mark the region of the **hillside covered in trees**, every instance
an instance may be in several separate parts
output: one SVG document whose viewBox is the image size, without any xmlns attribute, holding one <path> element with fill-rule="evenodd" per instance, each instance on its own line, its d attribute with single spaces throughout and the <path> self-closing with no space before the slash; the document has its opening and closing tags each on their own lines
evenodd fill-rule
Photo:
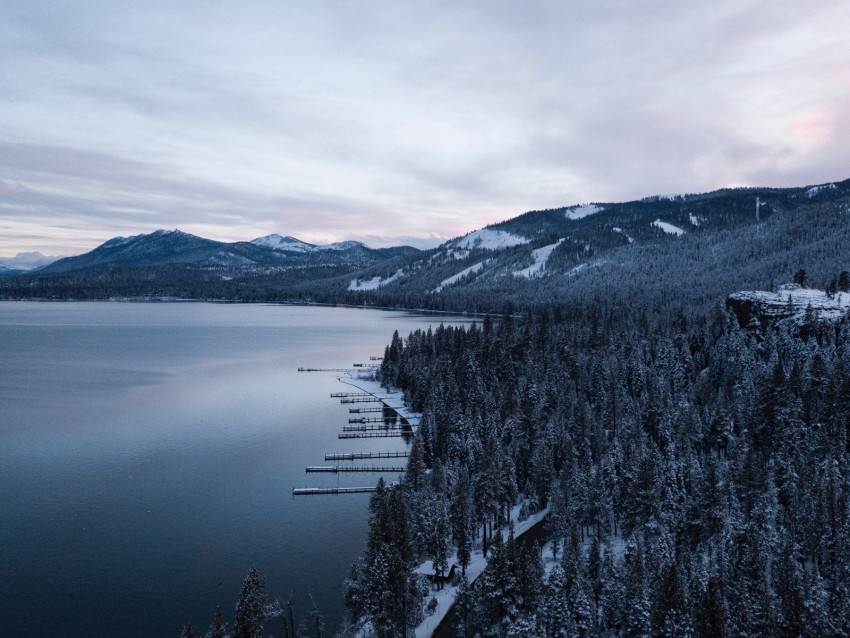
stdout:
<svg viewBox="0 0 850 638">
<path fill-rule="evenodd" d="M 538 552 L 521 552 L 513 539 L 492 539 L 489 570 L 472 585 L 462 585 L 457 605 L 459 636 L 846 636 L 850 615 L 850 323 L 775 324 L 765 331 L 747 330 L 718 306 L 708 313 L 651 318 L 639 302 L 628 309 L 590 303 L 569 313 L 485 323 L 467 328 L 445 328 L 393 338 L 380 369 L 384 384 L 400 387 L 423 417 L 403 485 L 384 487 L 373 501 L 372 531 L 364 560 L 354 567 L 347 593 L 352 618 L 378 637 L 401 636 L 420 618 L 413 565 L 427 559 L 439 567 L 456 547 L 461 562 L 473 537 L 500 523 L 510 505 L 524 499 L 530 509 L 550 507 L 549 532 L 556 549 L 557 566 L 544 576 Z"/>
<path fill-rule="evenodd" d="M 564 309 L 592 298 L 620 307 L 643 297 L 652 313 L 668 313 L 682 306 L 711 305 L 737 289 L 771 290 L 805 267 L 814 287 L 826 287 L 831 277 L 848 267 L 842 260 L 850 227 L 850 180 L 810 187 L 726 189 L 709 193 L 645 199 L 621 203 L 600 203 L 529 212 L 423 251 L 400 247 L 374 250 L 349 242 L 320 249 L 287 237 L 225 244 L 174 231 L 111 240 L 86 255 L 62 260 L 43 269 L 22 274 L 0 276 L 0 299 L 186 299 L 339 304 L 462 312 L 512 313 Z"/>
</svg>

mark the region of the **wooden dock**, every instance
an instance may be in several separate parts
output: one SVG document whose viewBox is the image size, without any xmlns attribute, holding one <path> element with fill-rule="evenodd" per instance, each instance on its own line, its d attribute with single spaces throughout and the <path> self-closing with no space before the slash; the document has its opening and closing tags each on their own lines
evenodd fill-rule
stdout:
<svg viewBox="0 0 850 638">
<path fill-rule="evenodd" d="M 355 417 L 347 419 L 349 424 L 357 423 L 362 424 L 368 424 L 394 422 L 403 419 L 395 414 L 390 416 L 376 417 Z"/>
<path fill-rule="evenodd" d="M 297 372 L 343 372 L 345 373 L 352 372 L 353 368 L 315 368 L 299 367 Z"/>
<path fill-rule="evenodd" d="M 371 459 L 408 458 L 410 453 L 407 451 L 391 452 L 374 452 L 352 453 L 337 453 L 325 454 L 324 461 L 347 461 Z"/>
<path fill-rule="evenodd" d="M 352 397 L 373 396 L 372 393 L 364 392 L 334 392 L 330 394 L 330 398 L 347 398 Z"/>
<path fill-rule="evenodd" d="M 364 403 L 368 403 L 383 402 L 385 399 L 373 396 L 371 397 L 364 397 L 342 398 L 340 399 L 340 403 L 345 404 Z"/>
<path fill-rule="evenodd" d="M 293 488 L 292 492 L 293 496 L 308 495 L 332 495 L 358 493 L 370 493 L 375 491 L 376 487 L 334 487 L 330 488 Z"/>
<path fill-rule="evenodd" d="M 364 408 L 349 408 L 349 414 L 371 413 L 375 413 L 387 411 L 395 412 L 392 408 L 384 407 L 368 407 Z"/>
<path fill-rule="evenodd" d="M 412 431 L 397 429 L 388 429 L 378 432 L 369 431 L 345 432 L 338 433 L 338 439 L 374 438 L 399 438 L 403 436 L 412 436 Z"/>
<path fill-rule="evenodd" d="M 347 425 L 342 427 L 342 432 L 360 432 L 379 431 L 398 430 L 406 428 L 410 431 L 410 426 L 406 424 L 364 424 L 362 425 Z"/>
<path fill-rule="evenodd" d="M 306 473 L 402 473 L 406 471 L 405 466 L 306 466 Z"/>
</svg>

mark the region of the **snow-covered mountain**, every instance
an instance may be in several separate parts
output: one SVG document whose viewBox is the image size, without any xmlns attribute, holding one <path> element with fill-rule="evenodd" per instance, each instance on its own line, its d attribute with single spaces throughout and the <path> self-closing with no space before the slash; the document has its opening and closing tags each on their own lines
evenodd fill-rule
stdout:
<svg viewBox="0 0 850 638">
<path fill-rule="evenodd" d="M 720 302 L 735 290 L 771 289 L 771 284 L 791 279 L 789 268 L 811 270 L 813 285 L 826 286 L 830 278 L 850 267 L 843 261 L 850 232 L 850 179 L 842 182 L 796 188 L 755 188 L 725 189 L 709 193 L 646 198 L 623 203 L 599 202 L 529 212 L 472 232 L 424 252 L 407 247 L 373 249 L 353 241 L 319 246 L 286 236 L 268 235 L 249 242 L 217 242 L 174 230 L 112 239 L 86 255 L 58 260 L 35 275 L 3 276 L 3 287 L 22 297 L 45 293 L 62 298 L 82 289 L 90 296 L 131 295 L 214 296 L 218 298 L 295 300 L 457 310 L 502 310 L 512 307 L 569 306 L 603 291 L 613 306 L 637 295 L 653 295 L 660 305 L 686 298 Z M 121 270 L 121 277 L 102 276 L 102 268 Z M 70 273 L 65 279 L 48 279 L 57 273 Z"/>
<path fill-rule="evenodd" d="M 400 254 L 408 255 L 417 250 L 409 247 L 371 249 L 358 242 L 343 242 L 326 246 L 315 246 L 290 237 L 271 235 L 248 242 L 220 242 L 203 238 L 177 230 L 158 230 L 149 234 L 113 238 L 86 254 L 59 260 L 41 270 L 46 273 L 66 272 L 101 267 L 124 268 L 158 267 L 168 265 L 181 265 L 208 268 L 222 268 L 295 267 L 345 265 L 351 268 L 361 268 Z"/>
<path fill-rule="evenodd" d="M 666 260 L 695 249 L 691 247 L 717 241 L 726 246 L 744 238 L 755 227 L 767 229 L 774 217 L 783 216 L 769 232 L 780 238 L 784 224 L 794 223 L 793 210 L 815 215 L 850 210 L 850 179 L 843 182 L 797 188 L 757 188 L 723 189 L 712 193 L 653 197 L 623 203 L 601 202 L 530 212 L 451 240 L 433 250 L 410 256 L 403 264 L 376 264 L 357 276 L 358 282 L 381 282 L 374 286 L 349 286 L 347 291 L 359 293 L 364 301 L 374 297 L 387 304 L 396 293 L 407 299 L 412 292 L 428 296 L 429 303 L 443 305 L 436 297 L 509 297 L 519 295 L 541 295 L 551 299 L 562 297 L 565 290 L 590 279 L 626 285 L 625 268 L 635 268 L 653 254 Z M 696 265 L 703 259 L 714 269 L 741 257 L 742 251 L 736 248 L 731 260 L 725 258 L 725 247 L 718 245 L 711 254 L 687 257 Z M 777 279 L 790 278 L 791 273 L 776 273 Z"/>
<path fill-rule="evenodd" d="M 278 251 L 284 251 L 301 253 L 312 252 L 319 248 L 315 245 L 307 243 L 290 236 L 283 237 L 278 234 L 271 234 L 252 240 L 250 243 L 254 245 L 267 248 Z"/>
<path fill-rule="evenodd" d="M 10 270 L 17 271 L 27 271 L 37 269 L 62 258 L 58 256 L 48 256 L 36 251 L 20 252 L 15 257 L 0 259 L 0 267 Z"/>
</svg>

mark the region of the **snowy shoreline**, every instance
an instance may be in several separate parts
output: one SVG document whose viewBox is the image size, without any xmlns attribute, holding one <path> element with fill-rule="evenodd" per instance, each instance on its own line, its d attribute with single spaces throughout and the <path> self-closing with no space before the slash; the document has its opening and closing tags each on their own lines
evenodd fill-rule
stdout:
<svg viewBox="0 0 850 638">
<path fill-rule="evenodd" d="M 339 381 L 380 398 L 386 405 L 397 412 L 401 418 L 408 419 L 415 430 L 422 415 L 411 410 L 404 404 L 404 394 L 398 390 L 387 390 L 376 379 L 366 377 L 375 375 L 372 371 L 352 372 L 345 376 L 338 377 Z M 424 620 L 415 628 L 415 638 L 431 638 L 454 604 L 459 586 L 447 583 L 442 590 L 436 591 L 432 589 L 423 601 L 423 608 L 433 597 L 437 604 L 433 614 L 425 616 Z M 531 515 L 523 521 L 518 520 L 522 504 L 517 504 L 510 511 L 509 520 L 514 524 L 514 536 L 518 538 L 538 525 L 544 520 L 549 511 L 548 507 Z M 483 555 L 481 543 L 477 538 L 472 554 L 471 559 L 466 569 L 466 578 L 471 583 L 482 574 L 487 565 L 487 560 Z M 424 575 L 433 575 L 432 561 L 428 560 L 413 568 L 415 572 Z M 458 563 L 456 553 L 449 556 L 448 565 Z M 509 527 L 504 527 L 499 530 L 505 538 L 508 533 Z"/>
</svg>

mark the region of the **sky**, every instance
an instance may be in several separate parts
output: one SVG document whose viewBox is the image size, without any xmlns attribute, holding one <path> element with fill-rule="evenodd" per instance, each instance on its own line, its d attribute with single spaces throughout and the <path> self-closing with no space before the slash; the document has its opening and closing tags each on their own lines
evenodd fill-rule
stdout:
<svg viewBox="0 0 850 638">
<path fill-rule="evenodd" d="M 222 241 L 240 241 L 276 232 L 318 244 L 354 238 L 374 247 L 404 244 L 426 247 L 526 211 L 592 202 L 626 201 L 652 195 L 703 192 L 726 186 L 801 186 L 850 178 L 850 3 L 845 0 L 625 0 L 410 2 L 250 1 L 0 0 L 0 257 L 36 250 L 49 255 L 78 255 L 111 238 L 174 228 Z"/>
</svg>

